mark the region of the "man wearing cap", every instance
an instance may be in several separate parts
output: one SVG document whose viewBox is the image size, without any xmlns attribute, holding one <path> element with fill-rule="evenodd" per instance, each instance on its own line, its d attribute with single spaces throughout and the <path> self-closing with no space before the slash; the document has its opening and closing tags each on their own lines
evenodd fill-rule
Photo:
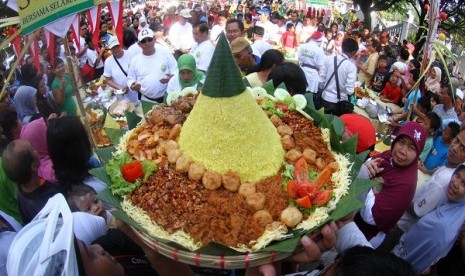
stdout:
<svg viewBox="0 0 465 276">
<path fill-rule="evenodd" d="M 138 36 L 139 44 L 142 49 L 142 53 L 134 57 L 131 61 L 129 67 L 127 85 L 130 89 L 138 92 L 143 95 L 142 99 L 148 101 L 161 103 L 169 80 L 178 69 L 176 61 L 171 53 L 162 48 L 155 49 L 154 45 L 155 43 L 154 34 L 151 29 L 143 29 Z"/>
<path fill-rule="evenodd" d="M 179 21 L 172 25 L 169 31 L 169 40 L 175 51 L 174 55 L 176 59 L 181 55 L 185 53 L 189 53 L 190 48 L 193 46 L 194 42 L 192 31 L 192 25 L 187 21 L 192 17 L 189 9 L 182 9 L 179 14 Z"/>
<path fill-rule="evenodd" d="M 318 93 L 319 77 L 319 72 L 323 65 L 325 60 L 325 55 L 323 50 L 320 46 L 323 36 L 323 32 L 314 32 L 309 42 L 302 45 L 301 46 L 297 54 L 298 59 L 301 66 L 305 74 L 307 81 L 307 91 L 314 93 Z"/>
<path fill-rule="evenodd" d="M 263 39 L 273 45 L 277 44 L 277 42 L 273 40 L 276 36 L 276 34 L 278 31 L 278 27 L 269 20 L 270 16 L 270 10 L 267 8 L 263 8 L 258 12 L 259 16 L 259 21 L 256 22 L 256 26 L 259 26 L 264 28 L 264 32 Z"/>
<path fill-rule="evenodd" d="M 105 62 L 104 67 L 104 71 L 103 75 L 107 78 L 106 79 L 107 84 L 115 89 L 124 91 L 126 98 L 133 102 L 138 102 L 137 96 L 137 92 L 129 90 L 127 86 L 127 77 L 129 66 L 132 56 L 125 50 L 121 47 L 119 42 L 117 36 L 113 36 L 109 42 L 109 47 L 112 52 L 112 56 L 108 57 Z"/>
<path fill-rule="evenodd" d="M 231 50 L 237 64 L 241 70 L 242 76 L 245 76 L 254 71 L 255 68 L 261 60 L 253 54 L 252 48 L 250 44 L 246 39 L 242 37 L 238 37 L 231 42 Z"/>
<path fill-rule="evenodd" d="M 191 49 L 190 54 L 193 55 L 196 61 L 196 66 L 199 71 L 207 72 L 208 67 L 212 58 L 215 47 L 210 39 L 209 33 L 209 29 L 207 23 L 202 22 L 198 22 L 193 25 L 193 36 L 196 43 Z"/>
<path fill-rule="evenodd" d="M 264 33 L 265 31 L 263 27 L 259 26 L 256 26 L 252 28 L 252 42 L 253 40 L 252 48 L 256 50 L 257 54 L 260 59 L 264 52 L 268 50 L 273 48 L 273 46 L 269 43 L 263 39 Z"/>
</svg>

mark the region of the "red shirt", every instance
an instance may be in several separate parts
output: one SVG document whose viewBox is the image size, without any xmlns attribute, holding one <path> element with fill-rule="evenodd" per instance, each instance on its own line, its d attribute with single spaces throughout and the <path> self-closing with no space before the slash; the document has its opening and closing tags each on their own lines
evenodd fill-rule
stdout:
<svg viewBox="0 0 465 276">
<path fill-rule="evenodd" d="M 393 87 L 391 83 L 389 82 L 387 82 L 385 88 L 381 91 L 381 95 L 390 100 L 396 104 L 398 104 L 400 101 L 402 95 L 402 91 L 400 87 Z"/>
<path fill-rule="evenodd" d="M 289 31 L 286 31 L 282 36 L 283 46 L 286 47 L 291 48 L 295 48 L 297 45 L 297 39 L 295 34 Z"/>
</svg>

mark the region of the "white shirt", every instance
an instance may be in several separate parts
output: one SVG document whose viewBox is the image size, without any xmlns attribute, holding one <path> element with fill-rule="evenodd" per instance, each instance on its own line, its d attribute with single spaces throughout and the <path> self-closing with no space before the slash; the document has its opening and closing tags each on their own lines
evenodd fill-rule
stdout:
<svg viewBox="0 0 465 276">
<path fill-rule="evenodd" d="M 225 31 L 225 26 L 222 26 L 218 24 L 212 27 L 210 35 L 211 40 L 216 41 L 218 40 L 220 34 Z"/>
<path fill-rule="evenodd" d="M 179 82 L 179 73 L 176 73 L 170 80 L 168 83 L 167 90 L 165 91 L 169 94 L 170 93 L 177 92 L 181 92 L 182 90 L 181 86 Z M 197 83 L 191 87 L 197 89 L 198 83 Z M 204 79 L 199 82 L 203 83 L 204 81 Z"/>
<path fill-rule="evenodd" d="M 95 63 L 98 58 L 98 55 L 96 51 L 89 48 L 88 48 L 86 52 L 87 58 L 86 62 L 91 66 L 94 66 Z M 102 68 L 104 65 L 102 59 L 102 57 L 95 67 L 97 69 Z"/>
<path fill-rule="evenodd" d="M 299 34 L 299 42 L 302 43 L 306 43 L 306 42 L 313 34 L 316 30 L 317 29 L 316 27 L 311 25 L 306 25 L 308 26 L 303 26 L 301 30 L 298 34 Z"/>
<path fill-rule="evenodd" d="M 137 55 L 142 53 L 142 49 L 137 42 L 133 44 L 127 49 L 127 53 L 128 52 L 130 56 L 135 57 Z"/>
<path fill-rule="evenodd" d="M 212 43 L 210 39 L 208 39 L 200 43 L 196 43 L 192 48 L 190 52 L 194 57 L 196 61 L 196 65 L 197 69 L 206 72 L 208 68 L 212 58 L 215 47 Z"/>
<path fill-rule="evenodd" d="M 133 83 L 137 83 L 141 84 L 140 92 L 144 95 L 150 98 L 158 98 L 163 96 L 166 90 L 167 86 L 159 81 L 167 74 L 175 74 L 178 70 L 176 61 L 171 53 L 162 48 L 157 48 L 154 54 L 149 56 L 142 54 L 135 56 L 130 62 L 128 75 L 127 86 L 130 87 Z"/>
<path fill-rule="evenodd" d="M 319 71 L 323 66 L 325 59 L 325 55 L 323 49 L 319 47 L 317 43 L 313 40 L 308 43 L 302 44 L 297 54 L 297 58 L 301 64 L 301 67 L 305 74 L 307 81 L 307 90 L 314 93 L 318 92 L 319 78 Z M 319 68 L 318 70 L 304 65 L 310 65 Z"/>
<path fill-rule="evenodd" d="M 337 65 L 345 58 L 346 60 L 341 63 L 338 69 L 338 76 L 340 87 L 340 100 L 348 100 L 348 97 L 354 93 L 354 88 L 357 77 L 357 68 L 349 59 L 346 54 L 337 55 Z M 326 84 L 333 73 L 335 69 L 334 66 L 334 57 L 326 57 L 324 64 L 320 72 L 320 81 L 319 88 L 323 88 Z M 322 95 L 322 98 L 327 101 L 333 103 L 338 103 L 337 95 L 337 91 L 335 75 L 331 79 Z"/>
<path fill-rule="evenodd" d="M 278 34 L 279 29 L 277 26 L 270 21 L 265 22 L 267 23 L 260 22 L 262 21 L 257 21 L 255 25 L 260 26 L 264 28 L 265 32 L 263 38 L 263 40 L 268 41 L 275 41 L 276 37 L 277 32 Z"/>
<path fill-rule="evenodd" d="M 258 52 L 258 57 L 262 58 L 260 57 L 264 54 L 263 53 L 270 49 L 273 49 L 273 46 L 269 43 L 263 39 L 259 39 L 261 40 L 255 40 L 253 44 L 252 44 L 254 49 Z"/>
<path fill-rule="evenodd" d="M 82 67 L 86 62 L 87 56 L 86 51 L 84 51 L 84 52 L 79 58 L 79 66 Z M 75 51 L 78 52 L 85 48 L 86 44 L 85 42 L 85 38 L 81 37 L 79 37 L 79 40 L 80 48 Z"/>
<path fill-rule="evenodd" d="M 427 182 L 418 189 L 415 194 L 412 203 L 414 211 L 417 216 L 415 216 L 406 211 L 399 221 L 398 224 L 399 228 L 405 233 L 422 217 L 436 208 L 447 200 L 446 192 L 451 178 L 456 168 L 449 168 L 445 166 L 441 166 L 431 177 Z"/>
<path fill-rule="evenodd" d="M 177 22 L 173 25 L 172 25 L 169 31 L 169 40 L 171 44 L 175 50 L 184 49 L 189 49 L 193 46 L 195 42 L 193 38 L 192 29 L 192 25 L 188 22 L 187 22 L 183 25 L 182 25 L 178 22 Z"/>
<path fill-rule="evenodd" d="M 115 59 L 114 54 L 106 59 L 104 66 L 104 71 L 103 75 L 106 77 L 111 77 L 116 84 L 121 87 L 127 87 L 127 77 L 118 65 Z M 124 71 L 128 74 L 130 61 L 132 60 L 132 55 L 131 57 L 127 50 L 123 50 L 124 52 L 123 56 L 117 60 L 120 64 Z M 128 91 L 127 96 L 128 99 L 134 102 L 137 102 L 137 92 L 133 91 Z"/>
</svg>

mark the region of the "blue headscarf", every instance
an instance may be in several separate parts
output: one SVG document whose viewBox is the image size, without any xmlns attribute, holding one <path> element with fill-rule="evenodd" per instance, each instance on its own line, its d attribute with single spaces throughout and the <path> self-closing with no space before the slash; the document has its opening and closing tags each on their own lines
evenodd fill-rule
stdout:
<svg viewBox="0 0 465 276">
<path fill-rule="evenodd" d="M 23 124 L 28 123 L 30 118 L 34 115 L 38 113 L 37 107 L 34 104 L 37 91 L 36 89 L 30 86 L 25 86 L 23 85 L 18 88 L 16 92 L 14 97 L 15 105 L 18 117 Z"/>
<path fill-rule="evenodd" d="M 421 274 L 441 258 L 447 255 L 457 238 L 465 219 L 465 197 L 457 201 L 447 201 L 434 210 L 423 217 L 416 223 L 402 236 L 398 245 L 393 249 L 393 253 L 398 256 L 411 263 L 416 273 Z M 453 173 L 456 173 L 459 169 L 463 170 L 463 164 Z"/>
</svg>

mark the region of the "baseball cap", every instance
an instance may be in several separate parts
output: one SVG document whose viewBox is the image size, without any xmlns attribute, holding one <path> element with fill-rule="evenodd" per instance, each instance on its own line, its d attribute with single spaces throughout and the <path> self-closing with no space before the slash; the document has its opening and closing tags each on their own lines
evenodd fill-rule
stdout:
<svg viewBox="0 0 465 276">
<path fill-rule="evenodd" d="M 154 34 L 152 30 L 148 28 L 145 28 L 141 30 L 138 35 L 138 40 L 139 42 L 143 40 L 145 38 L 149 37 L 153 38 L 154 36 Z"/>
<path fill-rule="evenodd" d="M 242 37 L 238 37 L 231 42 L 231 50 L 233 54 L 236 54 L 242 51 L 247 48 L 250 44 L 246 39 Z"/>
<path fill-rule="evenodd" d="M 181 17 L 186 18 L 190 18 L 192 17 L 190 13 L 191 12 L 190 9 L 186 8 L 186 9 L 181 10 L 179 14 L 180 14 Z"/>
<path fill-rule="evenodd" d="M 265 14 L 270 15 L 270 10 L 267 8 L 263 8 L 259 10 L 258 13 L 261 14 Z"/>
<path fill-rule="evenodd" d="M 109 49 L 110 49 L 116 46 L 119 46 L 120 44 L 117 36 L 115 36 L 117 35 L 113 36 L 109 39 L 108 44 Z"/>
</svg>

